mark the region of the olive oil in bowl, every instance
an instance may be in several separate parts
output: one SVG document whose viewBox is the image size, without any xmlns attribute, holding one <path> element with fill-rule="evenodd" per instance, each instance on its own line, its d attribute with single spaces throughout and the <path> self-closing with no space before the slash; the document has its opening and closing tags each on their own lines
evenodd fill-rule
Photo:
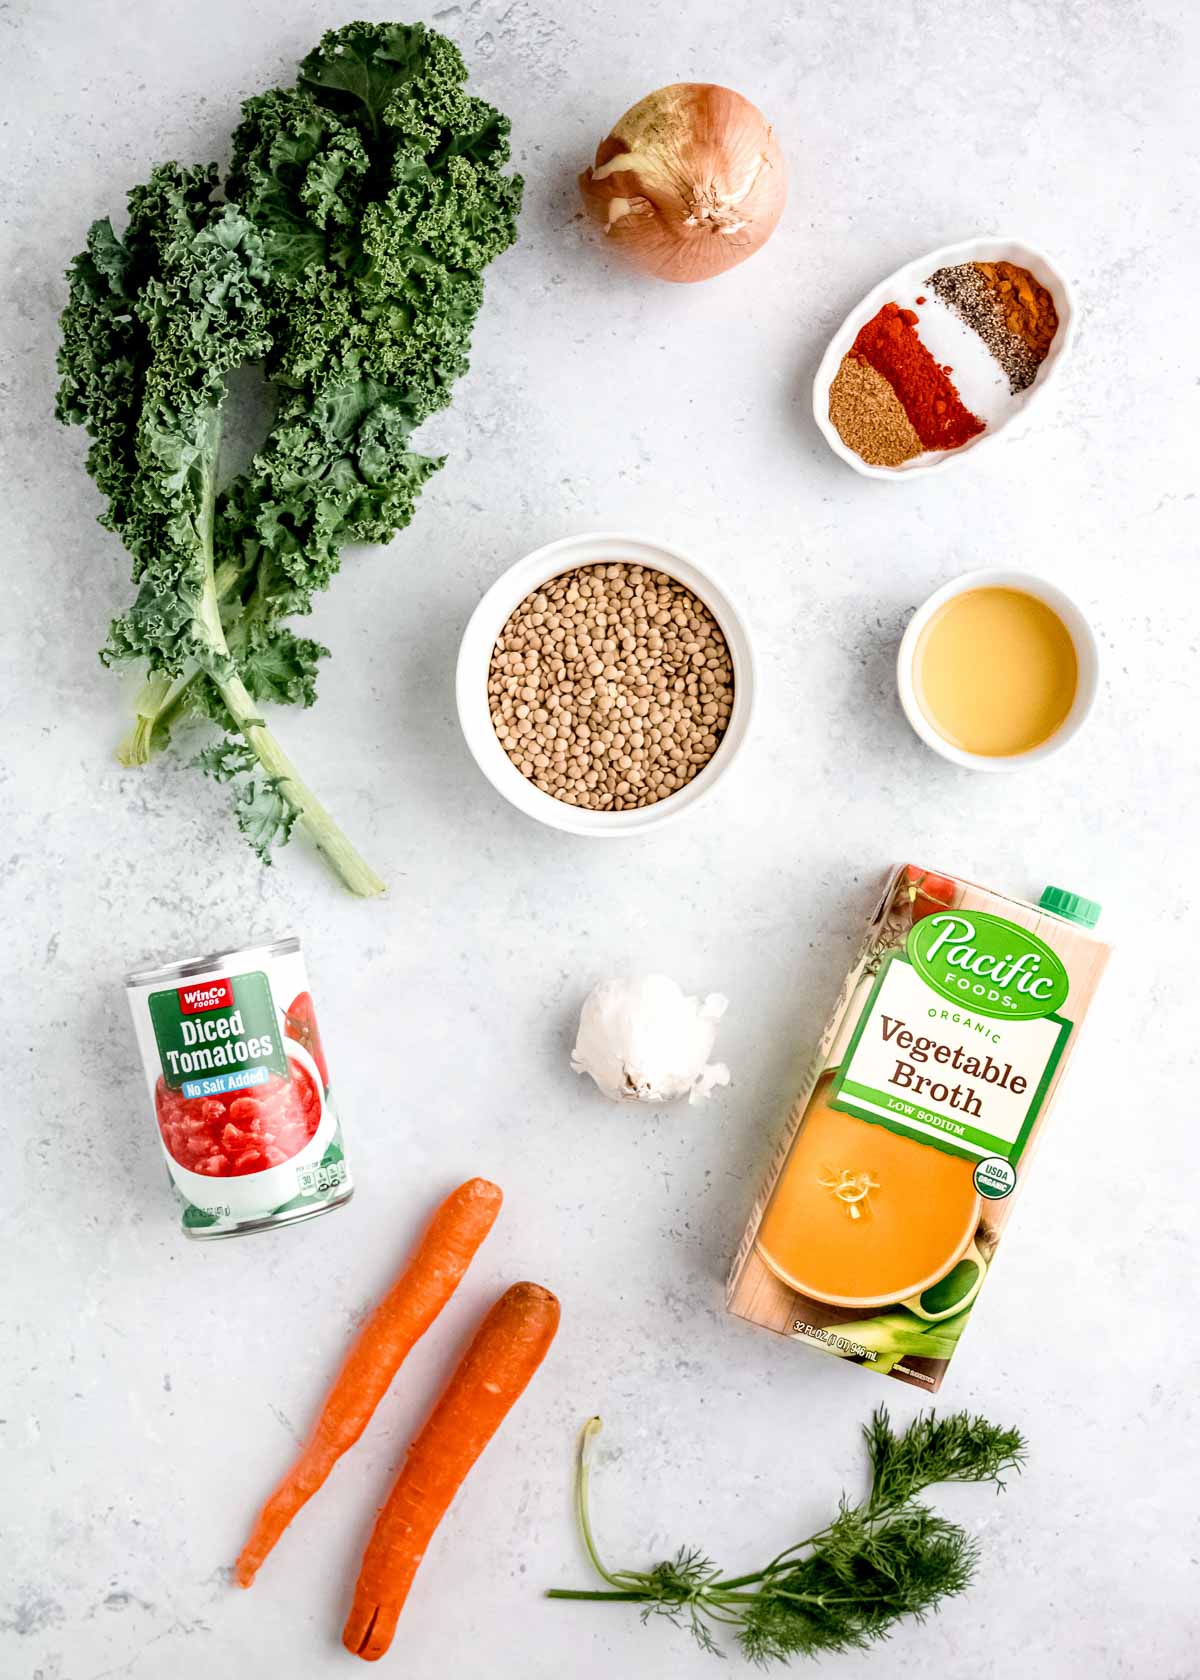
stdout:
<svg viewBox="0 0 1200 1680">
<path fill-rule="evenodd" d="M 917 640 L 913 674 L 919 705 L 934 728 L 951 743 L 970 754 L 1008 757 L 1031 751 L 1053 737 L 1069 716 L 1078 687 L 1078 661 L 1071 636 L 1061 618 L 1041 599 L 1023 590 L 985 586 L 953 596 L 934 613 Z"/>
<path fill-rule="evenodd" d="M 980 570 L 950 582 L 928 599 L 912 618 L 901 643 L 897 670 L 900 700 L 913 729 L 934 751 L 962 767 L 1006 771 L 1042 758 L 1064 746 L 1084 723 L 1096 695 L 1098 663 L 1096 644 L 1086 620 L 1072 601 L 1053 586 L 1020 572 Z"/>
</svg>

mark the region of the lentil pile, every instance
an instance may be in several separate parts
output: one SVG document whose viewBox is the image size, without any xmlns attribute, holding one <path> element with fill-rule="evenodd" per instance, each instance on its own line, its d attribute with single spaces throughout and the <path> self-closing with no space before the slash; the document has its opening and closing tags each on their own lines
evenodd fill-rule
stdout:
<svg viewBox="0 0 1200 1680">
<path fill-rule="evenodd" d="M 597 810 L 620 811 L 655 804 L 689 783 L 714 755 L 728 725 L 733 701 L 732 663 L 724 635 L 709 611 L 690 590 L 666 574 L 629 563 L 583 566 L 557 576 L 521 602 L 505 624 L 492 652 L 488 683 L 490 718 L 501 745 L 514 765 L 541 790 L 565 803 Z"/>
<path fill-rule="evenodd" d="M 830 389 L 829 417 L 844 442 L 872 464 L 896 466 L 925 450 L 955 449 L 984 430 L 984 423 L 965 407 L 946 367 L 939 364 L 918 336 L 916 312 L 889 301 L 861 328 Z M 870 380 L 854 370 L 856 362 L 879 377 Z M 897 407 L 907 422 L 907 429 L 899 426 Z"/>
<path fill-rule="evenodd" d="M 1014 395 L 1030 387 L 1058 329 L 1058 318 L 1052 295 L 1024 268 L 1004 261 L 995 263 L 969 263 L 938 269 L 925 283 L 975 331 L 1001 367 Z"/>
</svg>

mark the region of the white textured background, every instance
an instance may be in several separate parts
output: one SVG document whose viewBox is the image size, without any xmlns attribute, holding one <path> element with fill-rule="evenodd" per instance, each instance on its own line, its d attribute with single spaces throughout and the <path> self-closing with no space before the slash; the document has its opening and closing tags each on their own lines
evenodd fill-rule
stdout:
<svg viewBox="0 0 1200 1680">
<path fill-rule="evenodd" d="M 403 1676 L 672 1680 L 720 1672 L 680 1634 L 621 1609 L 543 1604 L 541 1587 L 588 1582 L 567 1509 L 573 1431 L 591 1410 L 607 1419 L 597 1518 L 613 1561 L 636 1566 L 692 1540 L 742 1570 L 818 1524 L 861 1475 L 857 1425 L 881 1399 L 906 1418 L 922 1398 L 724 1317 L 718 1285 L 788 1098 L 886 864 L 905 856 L 1028 895 L 1050 879 L 1105 901 L 1104 929 L 1121 946 L 1007 1244 L 942 1398 L 1020 1424 L 1032 1442 L 1029 1469 L 1002 1499 L 965 1489 L 945 1501 L 984 1541 L 976 1589 L 878 1654 L 827 1663 L 844 1680 L 910 1669 L 973 1680 L 1178 1679 L 1196 1674 L 1196 866 L 1197 15 L 1189 4 L 991 0 L 678 8 L 652 0 L 479 0 L 424 14 L 461 42 L 481 92 L 510 113 L 527 195 L 520 244 L 492 270 L 470 376 L 424 439 L 451 457 L 391 550 L 353 554 L 311 625 L 333 649 L 316 711 L 281 720 L 294 755 L 392 886 L 385 903 L 350 902 L 297 843 L 265 874 L 229 825 L 223 792 L 170 762 L 127 773 L 113 762 L 122 696 L 93 654 L 126 594 L 124 553 L 98 526 L 81 437 L 50 419 L 61 272 L 87 228 L 157 161 L 222 156 L 241 97 L 283 80 L 329 24 L 420 9 L 289 0 L 12 0 L 2 8 L 4 293 L 2 875 L 5 889 L 1 1674 L 8 1680 L 347 1674 L 338 1638 L 362 1541 L 395 1462 L 484 1304 L 516 1276 L 545 1280 L 563 1298 L 564 1328 L 548 1364 L 460 1497 L 428 1555 L 388 1663 Z M 741 591 L 755 624 L 765 683 L 759 730 L 738 774 L 687 823 L 612 849 L 543 831 L 498 802 L 465 755 L 452 708 L 455 641 L 482 588 L 519 553 L 566 531 L 626 525 L 693 547 Z M 187 1244 L 175 1226 L 118 981 L 128 965 L 290 927 L 303 934 L 361 1189 L 349 1211 L 288 1233 L 209 1247 Z M 829 333 L 875 280 L 922 249 L 993 228 L 1045 245 L 1075 279 L 1084 317 L 1075 356 L 1028 434 L 924 483 L 890 487 L 855 477 L 826 450 L 807 412 L 810 377 Z M 1095 621 L 1105 659 L 1102 705 L 1073 751 L 1021 777 L 970 777 L 921 749 L 898 713 L 891 664 L 905 616 L 932 587 L 971 564 L 1035 568 L 1074 593 Z M 790 210 L 767 251 L 720 281 L 680 290 L 619 273 L 580 222 L 572 176 L 623 109 L 655 85 L 689 77 L 733 83 L 775 119 L 794 173 Z M 505 1185 L 507 1210 L 466 1283 L 354 1451 L 245 1596 L 223 1581 L 253 1510 L 287 1460 L 355 1323 L 444 1189 L 477 1171 Z M 706 1112 L 616 1113 L 566 1071 L 574 1010 L 593 979 L 623 965 L 660 968 L 734 1000 L 720 1043 L 737 1080 Z"/>
</svg>

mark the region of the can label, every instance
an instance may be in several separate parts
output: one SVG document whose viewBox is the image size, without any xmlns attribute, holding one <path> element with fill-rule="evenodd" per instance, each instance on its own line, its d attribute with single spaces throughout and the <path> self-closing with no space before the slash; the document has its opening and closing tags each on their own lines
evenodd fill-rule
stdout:
<svg viewBox="0 0 1200 1680">
<path fill-rule="evenodd" d="M 346 1199 L 352 1187 L 307 975 L 298 949 L 263 948 L 220 957 L 212 972 L 129 985 L 128 993 L 160 1139 L 171 1180 L 183 1204 L 183 1226 L 191 1236 L 217 1236 L 301 1217 Z"/>
<path fill-rule="evenodd" d="M 165 1087 L 182 1093 L 187 1100 L 265 1085 L 272 1073 L 286 1079 L 289 1072 L 267 976 L 262 971 L 222 979 L 201 987 L 189 986 L 150 994 L 148 1002 Z"/>
</svg>

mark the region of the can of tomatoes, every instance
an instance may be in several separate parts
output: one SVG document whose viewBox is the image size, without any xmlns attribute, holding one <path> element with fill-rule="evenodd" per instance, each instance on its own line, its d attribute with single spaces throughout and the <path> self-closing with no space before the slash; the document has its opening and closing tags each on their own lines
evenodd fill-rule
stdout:
<svg viewBox="0 0 1200 1680">
<path fill-rule="evenodd" d="M 184 1234 L 200 1239 L 239 1235 L 315 1217 L 349 1201 L 353 1188 L 299 939 L 292 937 L 137 971 L 126 976 L 126 988 L 168 1175 L 181 1201 Z"/>
</svg>

